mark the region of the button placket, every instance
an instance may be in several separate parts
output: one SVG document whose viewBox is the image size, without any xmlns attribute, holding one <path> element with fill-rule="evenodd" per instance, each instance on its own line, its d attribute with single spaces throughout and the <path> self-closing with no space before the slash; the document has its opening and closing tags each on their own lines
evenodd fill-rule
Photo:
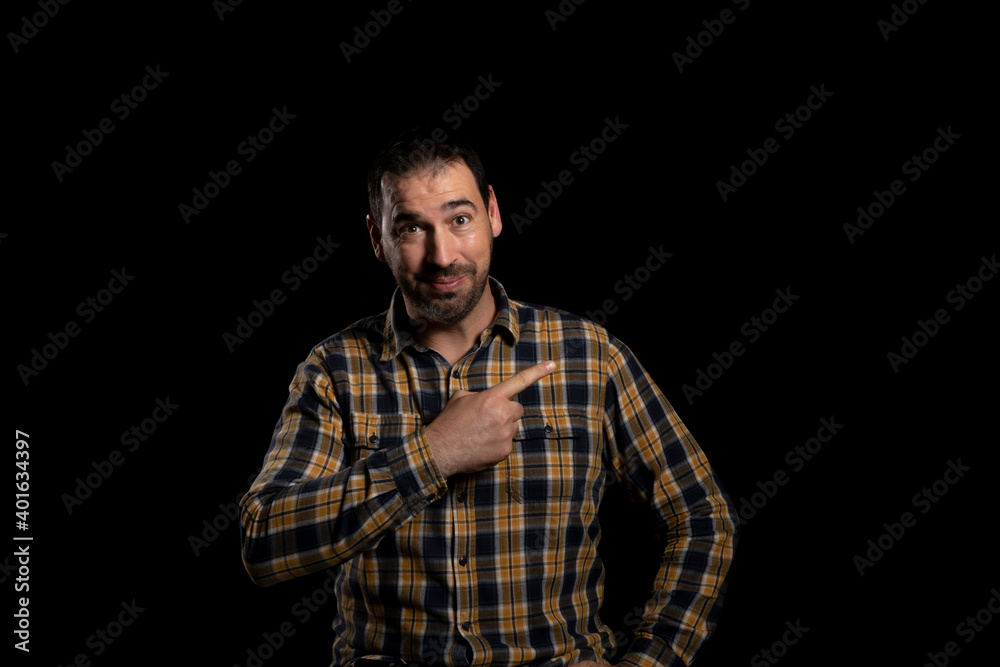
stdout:
<svg viewBox="0 0 1000 667">
<path fill-rule="evenodd" d="M 475 523 L 473 496 L 469 476 L 461 476 L 457 481 L 455 489 L 454 502 L 450 503 L 453 523 L 454 549 L 452 553 L 457 594 L 455 615 L 459 630 L 467 633 L 473 631 L 476 605 L 476 580 L 471 551 L 474 545 Z M 468 355 L 451 368 L 446 378 L 448 398 L 456 392 L 467 388 L 466 374 L 472 362 L 472 357 Z"/>
<path fill-rule="evenodd" d="M 457 481 L 455 499 L 452 505 L 453 528 L 455 537 L 453 556 L 455 565 L 455 579 L 457 587 L 456 606 L 456 618 L 461 629 L 467 632 L 471 629 L 474 618 L 475 600 L 474 589 L 476 585 L 473 566 L 471 561 L 475 519 L 471 492 L 470 476 L 460 476 Z"/>
</svg>

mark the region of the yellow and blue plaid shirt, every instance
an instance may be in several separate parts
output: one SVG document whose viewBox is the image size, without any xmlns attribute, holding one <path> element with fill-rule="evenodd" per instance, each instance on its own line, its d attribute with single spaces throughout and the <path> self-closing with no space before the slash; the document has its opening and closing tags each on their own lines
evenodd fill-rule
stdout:
<svg viewBox="0 0 1000 667">
<path fill-rule="evenodd" d="M 738 519 L 700 448 L 632 353 L 599 325 L 564 312 L 509 300 L 501 284 L 490 278 L 499 313 L 466 356 L 452 366 L 435 351 L 417 344 L 398 289 L 387 312 L 358 322 L 321 343 L 298 368 L 260 474 L 241 503 L 244 563 L 253 580 L 264 586 L 326 568 L 335 568 L 338 612 L 334 620 L 333 664 L 338 666 L 365 654 L 385 654 L 428 665 L 559 666 L 586 659 L 607 661 L 617 648 L 611 630 L 599 618 L 605 572 L 597 549 L 601 534 L 597 511 L 610 484 L 623 484 L 631 497 L 649 504 L 666 547 L 641 624 L 620 664 L 647 667 L 687 664 L 714 627 L 715 608 L 733 553 Z M 556 372 L 517 394 L 525 410 L 509 458 L 488 471 L 442 478 L 431 455 L 423 428 L 440 413 L 455 390 L 480 391 L 548 358 L 559 362 Z"/>
</svg>

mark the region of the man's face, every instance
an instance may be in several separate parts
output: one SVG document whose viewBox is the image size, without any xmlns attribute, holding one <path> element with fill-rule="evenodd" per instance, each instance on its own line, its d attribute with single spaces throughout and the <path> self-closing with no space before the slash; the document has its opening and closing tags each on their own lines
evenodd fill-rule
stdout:
<svg viewBox="0 0 1000 667">
<path fill-rule="evenodd" d="M 410 316 L 441 324 L 458 324 L 473 312 L 486 291 L 493 239 L 501 230 L 498 207 L 491 187 L 489 202 L 483 202 L 472 173 L 462 160 L 445 165 L 435 173 L 430 168 L 402 177 L 383 177 L 384 204 L 382 220 L 376 222 L 369 215 L 368 225 L 376 255 L 381 260 L 387 262 L 404 296 Z"/>
</svg>

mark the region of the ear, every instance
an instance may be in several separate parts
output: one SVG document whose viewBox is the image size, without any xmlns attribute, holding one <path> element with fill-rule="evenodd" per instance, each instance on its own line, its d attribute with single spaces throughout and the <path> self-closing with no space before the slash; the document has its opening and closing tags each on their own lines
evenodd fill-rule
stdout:
<svg viewBox="0 0 1000 667">
<path fill-rule="evenodd" d="M 500 235 L 502 228 L 502 224 L 497 200 L 492 185 L 488 186 L 489 190 L 488 214 L 490 221 L 491 230 L 494 238 Z"/>
<path fill-rule="evenodd" d="M 387 262 L 382 243 L 383 241 L 380 224 L 374 220 L 370 214 L 366 216 L 366 221 L 376 257 L 383 262 Z"/>
</svg>

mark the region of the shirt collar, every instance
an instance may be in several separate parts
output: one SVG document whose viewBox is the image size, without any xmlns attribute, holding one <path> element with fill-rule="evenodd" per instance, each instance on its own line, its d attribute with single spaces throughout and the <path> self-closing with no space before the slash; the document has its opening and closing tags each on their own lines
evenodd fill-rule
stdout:
<svg viewBox="0 0 1000 667">
<path fill-rule="evenodd" d="M 420 351 L 426 351 L 427 348 L 418 344 L 415 335 L 420 324 L 408 316 L 400 289 L 397 287 L 393 295 L 385 320 L 383 332 L 384 341 L 380 361 L 385 362 L 399 355 L 402 350 L 409 346 Z M 489 281 L 490 288 L 497 301 L 498 313 L 491 325 L 484 330 L 480 338 L 480 344 L 484 344 L 490 336 L 505 332 L 511 344 L 516 344 L 519 337 L 517 308 L 508 298 L 505 290 L 499 281 L 490 276 Z"/>
</svg>

